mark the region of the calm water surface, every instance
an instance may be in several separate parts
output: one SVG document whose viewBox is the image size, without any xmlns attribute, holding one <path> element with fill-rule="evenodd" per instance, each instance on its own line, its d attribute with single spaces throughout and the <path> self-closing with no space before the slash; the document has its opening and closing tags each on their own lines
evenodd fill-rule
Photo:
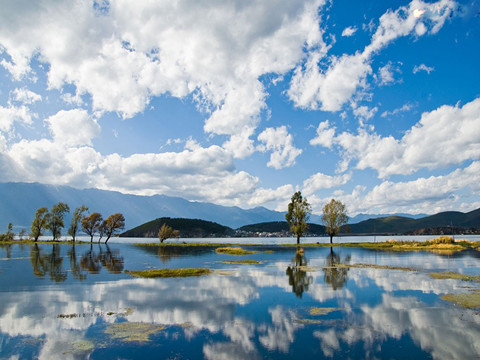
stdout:
<svg viewBox="0 0 480 360">
<path fill-rule="evenodd" d="M 442 295 L 469 293 L 479 289 L 479 283 L 456 280 L 434 280 L 428 272 L 446 270 L 480 275 L 480 251 L 465 251 L 455 255 L 443 255 L 421 252 L 396 253 L 343 247 L 329 248 L 304 248 L 303 253 L 297 253 L 295 247 L 261 245 L 243 248 L 259 252 L 248 256 L 220 255 L 211 247 L 144 247 L 115 242 L 108 246 L 95 244 L 61 245 L 42 244 L 0 246 L 0 358 L 5 359 L 257 359 L 320 359 L 324 358 L 381 359 L 480 359 L 480 309 L 467 309 L 441 299 Z M 215 271 L 212 275 L 193 278 L 143 279 L 130 277 L 124 270 L 205 267 Z M 336 264 L 370 264 L 409 267 L 417 270 L 394 270 L 367 268 L 331 268 Z M 262 261 L 257 265 L 227 264 L 220 261 L 245 259 Z"/>
</svg>

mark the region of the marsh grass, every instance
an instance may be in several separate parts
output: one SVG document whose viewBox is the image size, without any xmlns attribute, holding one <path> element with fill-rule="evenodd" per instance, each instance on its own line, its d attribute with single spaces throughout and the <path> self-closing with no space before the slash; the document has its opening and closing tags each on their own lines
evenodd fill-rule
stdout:
<svg viewBox="0 0 480 360">
<path fill-rule="evenodd" d="M 447 271 L 443 272 L 433 272 L 429 273 L 430 276 L 435 279 L 455 279 L 467 281 L 473 281 L 480 282 L 480 275 L 471 275 L 461 274 L 456 272 L 450 271 Z"/>
<path fill-rule="evenodd" d="M 403 267 L 395 266 L 383 265 L 369 264 L 365 264 L 359 263 L 361 264 L 336 264 L 335 266 L 329 267 L 323 267 L 326 268 L 365 268 L 380 269 L 391 270 L 412 271 L 418 271 L 418 269 L 410 267 Z"/>
<path fill-rule="evenodd" d="M 480 290 L 476 290 L 476 291 L 468 293 L 458 294 L 448 294 L 441 297 L 444 300 L 455 303 L 463 307 L 468 308 L 480 308 Z"/>
<path fill-rule="evenodd" d="M 245 250 L 240 247 L 220 247 L 216 249 L 216 252 L 221 254 L 236 255 L 249 255 L 254 254 L 259 252 L 255 251 L 251 251 Z"/>
<path fill-rule="evenodd" d="M 202 268 L 180 268 L 178 269 L 152 269 L 148 270 L 136 271 L 125 270 L 125 272 L 135 277 L 146 278 L 159 278 L 182 277 L 187 277 L 208 275 L 212 273 L 211 269 Z"/>
<path fill-rule="evenodd" d="M 327 315 L 328 314 L 335 311 L 341 310 L 340 308 L 326 307 L 311 307 L 309 313 L 312 317 L 313 316 Z"/>
<path fill-rule="evenodd" d="M 103 331 L 107 334 L 109 334 L 112 339 L 118 339 L 125 342 L 148 342 L 150 335 L 154 334 L 166 328 L 162 325 L 151 324 L 136 322 L 123 322 L 121 323 L 114 323 L 110 325 Z"/>
<path fill-rule="evenodd" d="M 227 260 L 223 261 L 220 261 L 220 263 L 229 264 L 261 264 L 261 262 L 260 261 L 252 260 Z"/>
</svg>

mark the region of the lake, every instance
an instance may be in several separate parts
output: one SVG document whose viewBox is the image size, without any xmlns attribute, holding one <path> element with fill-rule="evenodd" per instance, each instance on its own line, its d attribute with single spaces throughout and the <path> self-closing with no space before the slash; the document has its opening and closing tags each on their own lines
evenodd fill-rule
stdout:
<svg viewBox="0 0 480 360">
<path fill-rule="evenodd" d="M 265 244 L 241 247 L 258 253 L 242 256 L 216 253 L 214 247 L 179 247 L 139 246 L 114 238 L 111 244 L 76 244 L 0 245 L 0 358 L 5 359 L 288 359 L 358 358 L 363 359 L 480 359 L 480 308 L 468 308 L 441 298 L 448 294 L 474 294 L 480 290 L 480 282 L 433 278 L 429 273 L 449 271 L 473 275 L 480 275 L 480 250 L 467 250 L 450 255 L 427 252 L 393 252 L 343 247 L 306 247 L 299 253 L 294 247 Z M 207 268 L 213 270 L 212 274 L 198 277 L 145 279 L 133 277 L 123 271 L 163 268 L 192 268 Z M 256 264 L 225 263 L 246 259 L 260 261 Z M 211 239 L 220 242 L 230 242 L 234 239 Z M 351 267 L 360 264 L 369 264 L 364 267 Z"/>
</svg>

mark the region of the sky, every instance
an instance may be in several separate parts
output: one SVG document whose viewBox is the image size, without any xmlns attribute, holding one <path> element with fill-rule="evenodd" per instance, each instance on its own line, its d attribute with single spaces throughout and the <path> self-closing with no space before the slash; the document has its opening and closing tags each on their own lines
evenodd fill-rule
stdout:
<svg viewBox="0 0 480 360">
<path fill-rule="evenodd" d="M 470 211 L 480 207 L 480 1 L 436 1 L 314 0 L 296 1 L 224 0 L 128 1 L 0 0 L 0 182 L 35 182 L 84 188 L 96 188 L 140 195 L 164 194 L 192 200 L 246 208 L 261 206 L 284 212 L 294 191 L 301 191 L 317 215 L 332 197 L 346 203 L 349 215 L 398 213 L 431 214 L 446 210 Z"/>
</svg>

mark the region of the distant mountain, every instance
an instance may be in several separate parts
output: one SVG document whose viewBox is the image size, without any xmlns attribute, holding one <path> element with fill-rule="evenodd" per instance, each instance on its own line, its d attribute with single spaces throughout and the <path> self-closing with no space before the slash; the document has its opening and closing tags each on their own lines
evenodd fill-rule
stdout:
<svg viewBox="0 0 480 360">
<path fill-rule="evenodd" d="M 167 217 L 162 217 L 136 227 L 125 232 L 120 235 L 122 237 L 143 237 L 156 238 L 162 225 L 165 224 L 171 227 L 175 230 L 179 230 L 179 237 L 186 238 L 221 237 L 225 237 L 234 235 L 234 230 L 229 227 L 221 225 L 217 223 L 198 219 L 173 218 Z"/>
<path fill-rule="evenodd" d="M 0 233 L 5 232 L 10 221 L 14 226 L 14 231 L 18 232 L 20 228 L 29 228 L 37 209 L 44 206 L 50 208 L 56 203 L 60 201 L 67 203 L 72 211 L 77 207 L 83 204 L 89 207 L 90 211 L 96 211 L 102 213 L 104 217 L 117 212 L 123 213 L 126 220 L 126 229 L 131 228 L 160 217 L 172 217 L 198 219 L 216 222 L 220 224 L 234 228 L 253 223 L 272 221 L 280 221 L 285 219 L 285 213 L 274 211 L 261 207 L 245 210 L 238 207 L 229 207 L 206 203 L 189 201 L 182 198 L 161 195 L 149 196 L 140 196 L 125 194 L 118 192 L 93 189 L 80 190 L 65 186 L 57 186 L 34 183 L 0 183 Z M 316 221 L 320 217 L 312 215 L 312 221 Z M 70 217 L 66 216 L 66 224 L 70 224 Z"/>
<path fill-rule="evenodd" d="M 414 219 L 417 219 L 429 216 L 430 215 L 424 214 L 408 214 L 404 213 L 386 214 L 365 214 L 361 213 L 349 218 L 349 224 L 354 224 L 367 220 L 372 219 L 389 217 L 393 216 L 402 217 L 406 217 Z"/>
<path fill-rule="evenodd" d="M 454 229 L 458 232 L 465 232 L 465 230 L 480 228 L 480 208 L 479 209 L 466 213 L 452 211 L 448 212 L 443 212 L 433 215 L 424 217 L 419 219 L 415 219 L 406 217 L 394 216 L 366 220 L 356 224 L 348 224 L 352 234 L 361 234 L 386 233 L 391 234 L 396 233 L 400 234 L 416 232 L 420 234 L 422 229 L 430 229 L 428 233 L 435 233 L 435 229 L 437 229 L 436 233 L 446 232 L 440 229 Z"/>
</svg>

